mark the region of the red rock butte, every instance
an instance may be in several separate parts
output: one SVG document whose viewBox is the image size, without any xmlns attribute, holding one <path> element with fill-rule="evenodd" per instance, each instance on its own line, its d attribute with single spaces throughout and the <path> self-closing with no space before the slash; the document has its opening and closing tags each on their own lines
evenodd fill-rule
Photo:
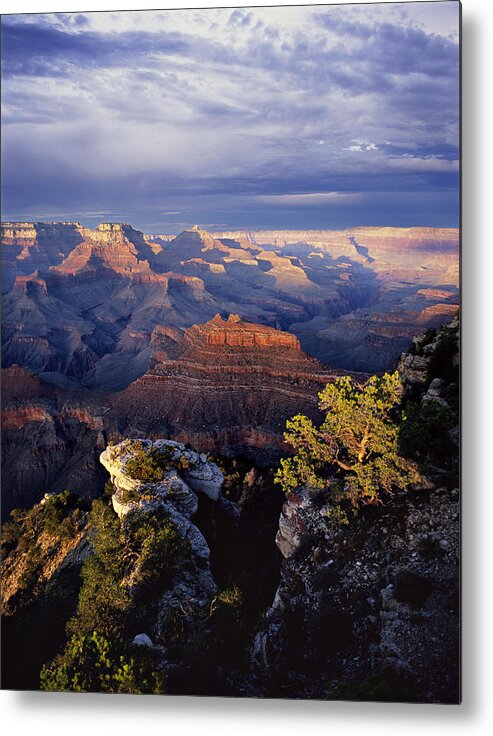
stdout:
<svg viewBox="0 0 493 736">
<path fill-rule="evenodd" d="M 122 391 L 112 395 L 107 420 L 141 430 L 152 436 L 165 433 L 170 437 L 190 442 L 201 449 L 220 451 L 247 445 L 261 449 L 280 445 L 286 420 L 300 411 L 318 418 L 317 394 L 328 383 L 335 380 L 341 372 L 324 366 L 316 359 L 303 352 L 296 336 L 270 327 L 244 321 L 234 314 L 225 320 L 218 313 L 209 322 L 194 325 L 183 332 L 164 325 L 155 327 L 152 335 L 153 357 L 148 371 Z"/>
<path fill-rule="evenodd" d="M 153 358 L 147 375 L 172 376 L 176 377 L 180 374 L 185 377 L 191 390 L 193 386 L 192 377 L 219 374 L 214 380 L 219 380 L 225 389 L 232 374 L 260 374 L 264 377 L 282 377 L 285 390 L 291 382 L 293 386 L 302 378 L 311 382 L 324 383 L 334 373 L 301 350 L 299 340 L 293 335 L 271 327 L 246 321 L 233 313 L 225 320 L 217 313 L 214 318 L 203 324 L 196 324 L 185 330 L 183 334 L 166 326 L 158 326 L 154 329 L 151 342 L 154 348 Z"/>
<path fill-rule="evenodd" d="M 293 350 L 300 350 L 299 340 L 292 334 L 280 331 L 270 327 L 245 322 L 237 315 L 231 314 L 227 320 L 223 320 L 218 313 L 206 326 L 206 340 L 208 345 L 250 348 L 264 348 L 281 347 Z M 201 331 L 201 327 L 195 326 L 190 330 Z"/>
</svg>

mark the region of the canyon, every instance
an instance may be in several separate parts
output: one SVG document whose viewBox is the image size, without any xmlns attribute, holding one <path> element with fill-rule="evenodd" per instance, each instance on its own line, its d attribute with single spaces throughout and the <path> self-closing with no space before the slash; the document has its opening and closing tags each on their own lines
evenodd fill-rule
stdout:
<svg viewBox="0 0 493 736">
<path fill-rule="evenodd" d="M 74 222 L 2 224 L 2 376 L 4 511 L 39 500 L 45 491 L 68 488 L 93 497 L 101 491 L 102 476 L 97 457 L 106 442 L 136 435 L 168 438 L 192 444 L 204 452 L 245 453 L 268 465 L 285 450 L 282 435 L 286 420 L 299 411 L 317 418 L 317 393 L 336 376 L 346 373 L 362 379 L 369 373 L 393 367 L 414 336 L 451 320 L 458 305 L 458 231 L 453 229 L 414 228 L 357 228 L 345 231 L 276 231 L 207 233 L 197 226 L 178 235 L 147 235 L 126 224 L 104 223 L 92 230 Z"/>
<path fill-rule="evenodd" d="M 208 233 L 197 227 L 173 237 L 166 235 L 145 235 L 126 224 L 104 223 L 92 230 L 77 223 L 4 223 L 2 227 L 3 297 L 2 351 L 4 368 L 16 363 L 60 385 L 70 383 L 100 390 L 120 390 L 145 373 L 150 361 L 152 332 L 158 324 L 181 330 L 209 321 L 216 314 L 238 314 L 247 321 L 288 331 L 298 338 L 304 351 L 329 365 L 343 370 L 380 371 L 391 367 L 414 335 L 429 327 L 438 327 L 452 318 L 458 303 L 459 274 L 458 270 L 459 230 L 426 228 L 357 228 L 345 231 L 277 231 Z"/>
<path fill-rule="evenodd" d="M 287 231 L 207 233 L 195 227 L 176 236 L 141 234 L 129 225 L 106 223 L 93 230 L 71 223 L 12 223 L 3 226 L 2 427 L 2 518 L 12 511 L 3 543 L 3 665 L 9 687 L 36 689 L 50 682 L 42 665 L 60 670 L 58 657 L 71 655 L 66 625 L 80 609 L 91 561 L 102 552 L 93 535 L 113 527 L 128 541 L 98 568 L 103 576 L 132 550 L 117 589 L 127 595 L 130 616 L 117 616 L 118 641 L 130 657 L 148 656 L 166 675 L 166 693 L 449 703 L 459 701 L 459 662 L 458 319 L 459 283 L 457 230 L 358 228 L 348 231 Z M 282 436 L 288 419 L 301 412 L 319 425 L 322 417 L 316 397 L 326 385 L 347 374 L 359 385 L 372 373 L 397 368 L 403 382 L 403 405 L 411 426 L 401 425 L 402 440 L 424 470 L 416 486 L 386 495 L 384 504 L 360 509 L 346 524 L 331 524 L 331 496 L 303 487 L 284 495 L 273 477 L 276 465 L 292 451 Z M 145 556 L 159 544 L 156 558 Z"/>
</svg>

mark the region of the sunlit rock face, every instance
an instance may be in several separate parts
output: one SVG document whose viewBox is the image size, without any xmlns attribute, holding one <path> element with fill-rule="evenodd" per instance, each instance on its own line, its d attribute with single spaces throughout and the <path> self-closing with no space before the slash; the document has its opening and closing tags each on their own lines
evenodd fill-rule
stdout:
<svg viewBox="0 0 493 736">
<path fill-rule="evenodd" d="M 112 396 L 109 417 L 127 416 L 129 425 L 142 433 L 155 435 L 166 430 L 167 436 L 189 441 L 195 446 L 213 451 L 267 447 L 280 450 L 286 420 L 302 409 L 312 416 L 317 415 L 317 393 L 329 382 L 334 381 L 340 372 L 329 370 L 303 352 L 296 337 L 286 332 L 248 322 L 232 314 L 226 320 L 217 315 L 209 322 L 192 326 L 182 333 L 159 327 L 154 331 L 152 341 L 154 351 L 147 373 L 122 391 Z"/>
<path fill-rule="evenodd" d="M 122 521 L 130 512 L 145 513 L 160 509 L 165 512 L 177 527 L 180 533 L 190 544 L 195 559 L 208 561 L 210 553 L 207 543 L 200 531 L 189 519 L 197 512 L 198 502 L 197 493 L 202 493 L 215 502 L 219 499 L 223 482 L 223 476 L 216 464 L 208 460 L 206 456 L 186 448 L 183 444 L 167 440 L 128 439 L 118 444 L 108 446 L 100 456 L 101 463 L 109 473 L 115 491 L 112 497 L 113 508 Z M 130 461 L 151 453 L 167 458 L 166 465 L 158 480 L 143 481 L 135 478 L 135 474 L 130 471 Z"/>
<path fill-rule="evenodd" d="M 84 229 L 79 223 L 71 222 L 64 223 L 16 222 L 3 222 L 0 229 L 2 249 L 2 291 L 6 292 L 11 286 L 16 275 L 26 275 L 37 270 L 46 270 L 51 266 L 59 264 L 84 238 Z"/>
<path fill-rule="evenodd" d="M 183 515 L 189 518 L 197 511 L 197 497 L 195 491 L 204 494 L 216 502 L 219 497 L 223 481 L 223 475 L 216 464 L 207 460 L 207 456 L 186 448 L 183 444 L 168 440 L 154 440 L 140 439 L 126 440 L 121 443 L 108 446 L 101 455 L 100 460 L 109 473 L 115 489 L 113 503 L 115 510 L 120 517 L 132 510 L 141 508 L 148 509 L 170 504 Z M 137 453 L 154 453 L 168 457 L 167 468 L 160 479 L 155 481 L 145 481 L 137 479 L 129 472 L 128 463 L 136 458 Z"/>
<path fill-rule="evenodd" d="M 298 339 L 292 335 L 264 326 L 244 323 L 238 315 L 230 315 L 226 323 L 219 314 L 209 323 L 206 338 L 207 344 L 213 346 L 223 346 L 242 348 L 288 348 L 296 351 L 301 349 Z"/>
</svg>

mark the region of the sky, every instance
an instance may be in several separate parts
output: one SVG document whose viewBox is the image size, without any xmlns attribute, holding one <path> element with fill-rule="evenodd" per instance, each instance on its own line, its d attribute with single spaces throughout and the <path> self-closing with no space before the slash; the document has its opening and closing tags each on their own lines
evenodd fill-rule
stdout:
<svg viewBox="0 0 493 736">
<path fill-rule="evenodd" d="M 92 227 L 103 221 L 125 221 L 148 233 L 176 233 L 196 223 L 209 230 L 250 229 L 314 229 L 365 226 L 459 226 L 459 2 L 434 2 L 258 8 L 2 15 L 2 220 L 75 220 Z"/>
</svg>

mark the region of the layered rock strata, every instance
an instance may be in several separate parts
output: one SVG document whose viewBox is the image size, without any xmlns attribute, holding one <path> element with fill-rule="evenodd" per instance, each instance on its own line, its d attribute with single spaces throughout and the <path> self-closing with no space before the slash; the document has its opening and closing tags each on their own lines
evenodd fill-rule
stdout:
<svg viewBox="0 0 493 736">
<path fill-rule="evenodd" d="M 104 223 L 92 230 L 77 223 L 5 223 L 2 227 L 3 290 L 3 359 L 6 366 L 17 363 L 31 370 L 105 390 L 119 390 L 147 371 L 152 331 L 158 323 L 180 330 L 213 317 L 215 313 L 237 313 L 249 321 L 287 330 L 298 337 L 304 350 L 326 363 L 348 370 L 381 370 L 391 367 L 411 337 L 425 327 L 438 327 L 449 319 L 458 299 L 458 230 L 421 228 L 361 228 L 343 231 L 277 231 L 210 234 L 197 227 L 175 236 L 147 236 L 126 224 Z"/>
<path fill-rule="evenodd" d="M 272 328 L 246 322 L 234 315 L 225 320 L 218 314 L 206 324 L 193 326 L 180 335 L 163 329 L 153 335 L 154 354 L 148 373 L 112 399 L 112 413 L 125 418 L 130 426 L 141 427 L 141 432 L 154 434 L 167 428 L 168 436 L 217 437 L 226 432 L 241 439 L 242 432 L 245 444 L 251 444 L 255 434 L 268 441 L 274 434 L 281 438 L 287 419 L 302 408 L 312 415 L 317 414 L 317 393 L 340 373 L 325 368 L 317 361 L 303 353 L 296 337 Z"/>
</svg>

